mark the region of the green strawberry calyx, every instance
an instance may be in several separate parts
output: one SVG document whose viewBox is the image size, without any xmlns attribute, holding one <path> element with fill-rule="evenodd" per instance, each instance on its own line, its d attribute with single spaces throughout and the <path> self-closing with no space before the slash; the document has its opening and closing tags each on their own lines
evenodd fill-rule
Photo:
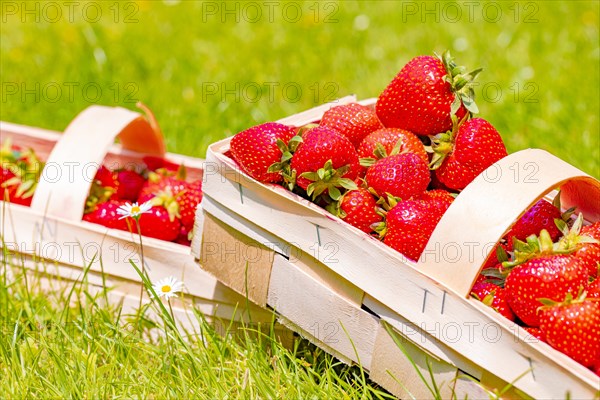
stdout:
<svg viewBox="0 0 600 400">
<path fill-rule="evenodd" d="M 565 299 L 562 301 L 557 301 L 547 298 L 540 298 L 536 299 L 543 305 L 537 308 L 538 313 L 540 310 L 549 309 L 556 307 L 566 306 L 574 304 L 580 304 L 584 302 L 595 301 L 600 301 L 600 299 L 594 298 L 587 298 L 587 292 L 581 286 L 575 298 L 570 292 L 565 295 Z"/>
<path fill-rule="evenodd" d="M 0 151 L 0 159 L 1 167 L 8 170 L 14 175 L 2 183 L 2 189 L 6 189 L 10 187 L 16 186 L 15 196 L 22 198 L 27 198 L 32 197 L 34 193 L 42 173 L 44 166 L 44 162 L 40 161 L 32 148 L 22 152 L 13 149 L 10 140 L 6 140 Z"/>
<path fill-rule="evenodd" d="M 443 79 L 451 85 L 451 89 L 455 96 L 454 100 L 451 105 L 450 115 L 454 116 L 462 104 L 470 113 L 475 114 L 480 112 L 475 102 L 474 81 L 483 68 L 478 68 L 468 73 L 465 66 L 457 66 L 449 51 L 445 51 L 441 56 L 434 54 L 442 63 L 447 73 Z"/>
<path fill-rule="evenodd" d="M 452 115 L 452 119 L 453 125 L 451 131 L 430 136 L 431 146 L 426 146 L 426 151 L 433 154 L 429 167 L 432 171 L 438 169 L 443 163 L 445 159 L 454 149 L 455 139 L 460 126 L 470 117 L 468 113 L 459 121 L 455 115 Z"/>
<path fill-rule="evenodd" d="M 506 261 L 502 263 L 503 268 L 509 270 L 530 260 L 538 257 L 547 255 L 568 254 L 572 253 L 576 249 L 570 248 L 564 248 L 557 243 L 553 243 L 552 239 L 549 233 L 546 229 L 542 229 L 539 236 L 533 235 L 527 237 L 526 242 L 513 238 L 514 258 L 512 262 Z"/>
<path fill-rule="evenodd" d="M 173 222 L 176 218 L 179 219 L 181 218 L 180 211 L 180 206 L 177 200 L 185 193 L 187 189 L 181 191 L 174 195 L 170 189 L 166 189 L 158 192 L 156 194 L 150 201 L 151 201 L 152 206 L 163 206 L 168 212 L 170 221 Z"/>
<path fill-rule="evenodd" d="M 278 148 L 282 154 L 280 161 L 272 164 L 267 171 L 269 173 L 274 173 L 281 172 L 285 186 L 291 191 L 294 189 L 296 181 L 296 171 L 291 169 L 291 161 L 295 152 L 303 141 L 302 135 L 307 131 L 317 125 L 307 125 L 300 128 L 296 134 L 286 143 L 278 138 L 276 143 Z"/>
<path fill-rule="evenodd" d="M 570 229 L 563 219 L 555 219 L 555 224 L 563 234 L 563 237 L 555 245 L 556 249 L 560 251 L 566 251 L 570 252 L 575 251 L 581 247 L 581 245 L 588 243 L 600 244 L 600 242 L 592 237 L 585 234 L 581 234 L 581 230 L 583 226 L 583 215 L 580 213 Z"/>
<path fill-rule="evenodd" d="M 340 199 L 342 195 L 340 188 L 348 190 L 357 190 L 358 188 L 355 182 L 350 179 L 342 177 L 349 171 L 350 167 L 349 164 L 335 169 L 332 165 L 332 160 L 328 160 L 323 167 L 314 172 L 311 171 L 303 173 L 299 176 L 313 182 L 307 186 L 307 195 L 312 197 L 313 200 L 316 200 L 318 196 L 326 192 L 331 199 L 336 201 Z"/>
<path fill-rule="evenodd" d="M 400 150 L 401 150 L 403 142 L 402 138 L 399 139 L 394 146 L 391 152 L 388 154 L 384 146 L 379 142 L 376 145 L 375 149 L 372 153 L 376 156 L 374 157 L 359 158 L 361 159 L 359 161 L 361 166 L 365 167 L 369 167 L 375 164 L 379 160 L 394 155 L 401 154 Z M 407 152 L 406 150 L 402 153 Z"/>
</svg>

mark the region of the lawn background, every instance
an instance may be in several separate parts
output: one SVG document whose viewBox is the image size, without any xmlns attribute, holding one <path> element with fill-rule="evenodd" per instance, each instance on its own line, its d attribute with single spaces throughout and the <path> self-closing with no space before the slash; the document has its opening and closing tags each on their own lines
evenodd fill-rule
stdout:
<svg viewBox="0 0 600 400">
<path fill-rule="evenodd" d="M 544 148 L 595 176 L 600 178 L 599 103 L 599 5 L 597 1 L 450 2 L 385 1 L 343 2 L 224 2 L 218 1 L 74 2 L 2 2 L 1 47 L 2 98 L 0 116 L 2 120 L 60 130 L 81 110 L 94 102 L 134 108 L 135 99 L 143 101 L 155 111 L 167 139 L 169 151 L 203 157 L 208 144 L 250 126 L 289 115 L 342 95 L 354 93 L 360 98 L 376 97 L 405 63 L 414 56 L 451 49 L 460 65 L 484 67 L 476 92 L 481 114 L 501 132 L 510 152 L 529 147 Z"/>
<path fill-rule="evenodd" d="M 599 105 L 599 2 L 412 2 L 226 2 L 164 1 L 140 2 L 88 2 L 2 1 L 0 30 L 1 120 L 62 131 L 73 117 L 91 103 L 132 107 L 140 99 L 155 110 L 171 151 L 203 158 L 208 144 L 254 124 L 282 117 L 353 92 L 360 98 L 375 97 L 411 57 L 450 49 L 462 65 L 485 67 L 477 92 L 481 115 L 491 121 L 503 135 L 510 151 L 531 147 L 542 147 L 600 178 Z M 249 339 L 237 342 L 220 338 L 204 325 L 205 338 L 185 345 L 171 338 L 148 340 L 153 325 L 141 331 L 132 328 L 118 307 L 105 307 L 100 294 L 88 294 L 85 284 L 54 290 L 43 289 L 38 277 L 26 279 L 20 267 L 2 264 L 0 277 L 0 397 L 17 398 L 39 397 L 234 398 L 386 398 L 386 394 L 367 381 L 360 367 L 345 367 L 315 348 L 288 350 Z M 73 293 L 86 300 L 73 302 Z"/>
</svg>

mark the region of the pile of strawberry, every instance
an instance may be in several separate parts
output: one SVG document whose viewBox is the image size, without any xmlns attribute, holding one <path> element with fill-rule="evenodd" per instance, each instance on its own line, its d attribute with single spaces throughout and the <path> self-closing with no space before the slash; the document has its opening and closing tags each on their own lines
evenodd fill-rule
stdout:
<svg viewBox="0 0 600 400">
<path fill-rule="evenodd" d="M 298 127 L 271 122 L 258 125 L 237 134 L 232 138 L 228 155 L 252 178 L 265 183 L 279 184 L 326 209 L 349 224 L 379 239 L 412 260 L 418 260 L 439 220 L 460 191 L 484 170 L 507 155 L 501 136 L 487 120 L 473 117 L 479 111 L 474 103 L 473 82 L 480 70 L 470 72 L 456 64 L 447 52 L 442 56 L 419 56 L 409 61 L 380 95 L 374 109 L 356 103 L 334 106 L 325 113 L 319 123 Z M 515 225 L 497 246 L 499 258 L 493 257 L 473 288 L 473 295 L 579 362 L 598 371 L 600 364 L 600 315 L 598 265 L 600 261 L 599 225 L 581 228 L 581 218 L 574 225 L 571 210 L 562 215 L 559 205 L 540 200 Z"/>
<path fill-rule="evenodd" d="M 463 67 L 457 66 L 447 52 L 442 56 L 420 56 L 409 61 L 380 95 L 374 109 L 355 103 L 335 106 L 325 112 L 319 124 L 296 127 L 271 122 L 256 126 L 235 135 L 231 140 L 230 151 L 232 157 L 248 175 L 262 182 L 282 184 L 290 190 L 313 201 L 357 228 L 378 238 L 410 259 L 417 260 L 441 217 L 459 192 L 487 167 L 507 155 L 501 136 L 487 120 L 471 117 L 478 111 L 474 102 L 473 81 L 480 70 L 469 72 Z"/>
<path fill-rule="evenodd" d="M 497 246 L 496 256 L 488 261 L 473 287 L 471 295 L 485 303 L 510 320 L 516 322 L 537 338 L 549 344 L 600 375 L 600 222 L 583 227 L 583 214 L 576 219 L 570 218 L 571 209 L 561 215 L 560 206 L 542 199 L 522 216 Z"/>
<path fill-rule="evenodd" d="M 34 192 L 42 172 L 45 163 L 39 160 L 33 149 L 22 149 L 18 146 L 12 144 L 10 140 L 6 140 L 2 145 L 0 149 L 0 180 L 1 200 L 26 206 L 30 206 Z"/>
<path fill-rule="evenodd" d="M 122 218 L 116 211 L 122 206 L 131 202 L 144 203 L 150 201 L 152 206 L 149 212 L 141 215 L 139 220 L 141 235 L 190 246 L 196 208 L 202 199 L 201 180 L 187 181 L 184 165 L 176 165 L 162 158 L 144 157 L 145 166 L 139 170 L 129 169 L 121 169 L 111 170 L 103 165 L 98 169 L 88 196 L 83 220 L 99 224 L 111 228 L 137 233 L 137 227 L 130 218 Z"/>
</svg>

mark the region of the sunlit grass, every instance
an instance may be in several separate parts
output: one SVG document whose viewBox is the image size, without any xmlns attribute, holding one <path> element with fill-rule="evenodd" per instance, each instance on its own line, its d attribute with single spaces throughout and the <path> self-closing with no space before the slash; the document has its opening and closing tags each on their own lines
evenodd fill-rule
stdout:
<svg viewBox="0 0 600 400">
<path fill-rule="evenodd" d="M 127 315 L 119 304 L 105 304 L 109 288 L 99 291 L 90 291 L 84 278 L 77 282 L 61 281 L 48 285 L 41 274 L 24 273 L 24 268 L 4 264 L 0 268 L 0 376 L 1 398 L 298 398 L 391 398 L 388 394 L 366 380 L 358 367 L 348 367 L 304 341 L 297 340 L 292 350 L 284 348 L 268 330 L 261 335 L 251 326 L 232 330 L 224 337 L 218 334 L 200 313 L 195 313 L 197 331 L 192 332 L 174 328 L 167 308 L 157 308 L 159 317 L 138 319 L 135 315 Z"/>
<path fill-rule="evenodd" d="M 510 152 L 529 147 L 545 148 L 587 172 L 600 178 L 599 6 L 597 1 L 484 2 L 348 1 L 276 2 L 272 9 L 260 2 L 181 1 L 91 2 L 102 7 L 97 23 L 91 8 L 83 15 L 85 2 L 78 3 L 70 20 L 67 6 L 56 23 L 50 9 L 38 16 L 23 14 L 22 2 L 13 2 L 19 8 L 2 14 L 0 50 L 3 87 L 0 119 L 62 130 L 78 112 L 95 100 L 103 104 L 117 104 L 132 108 L 137 98 L 152 107 L 164 129 L 170 151 L 203 157 L 208 144 L 249 126 L 295 113 L 330 99 L 353 93 L 361 98 L 376 97 L 395 74 L 413 56 L 451 49 L 460 64 L 484 68 L 477 91 L 480 112 L 502 133 Z"/>
</svg>

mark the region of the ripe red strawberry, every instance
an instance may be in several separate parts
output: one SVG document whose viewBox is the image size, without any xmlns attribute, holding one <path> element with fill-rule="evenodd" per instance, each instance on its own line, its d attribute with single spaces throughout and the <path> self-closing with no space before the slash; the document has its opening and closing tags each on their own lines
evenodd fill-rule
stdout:
<svg viewBox="0 0 600 400">
<path fill-rule="evenodd" d="M 598 228 L 600 225 L 600 221 L 590 226 L 583 227 L 583 215 L 580 213 L 570 230 L 567 224 L 562 220 L 557 220 L 556 224 L 564 234 L 557 245 L 557 249 L 567 252 L 572 252 L 575 257 L 579 259 L 591 278 L 597 278 L 600 266 L 600 245 Z"/>
<path fill-rule="evenodd" d="M 168 241 L 176 240 L 180 232 L 181 226 L 179 219 L 173 217 L 165 207 L 161 206 L 153 206 L 148 213 L 141 214 L 139 221 L 142 235 Z"/>
<path fill-rule="evenodd" d="M 432 200 L 408 200 L 400 202 L 389 211 L 386 216 L 386 224 L 384 240 L 385 244 L 391 247 L 413 260 L 418 260 L 426 245 L 432 233 L 448 206 L 444 201 L 437 199 Z"/>
<path fill-rule="evenodd" d="M 238 133 L 231 140 L 230 147 L 233 157 L 239 164 L 243 171 L 253 178 L 263 182 L 270 182 L 277 183 L 283 180 L 281 172 L 268 172 L 270 166 L 282 160 L 282 151 L 278 145 L 278 140 L 281 140 L 286 145 L 295 134 L 296 130 L 292 127 L 273 122 L 258 125 Z"/>
<path fill-rule="evenodd" d="M 579 247 L 574 254 L 578 258 L 582 259 L 587 267 L 589 275 L 592 277 L 598 277 L 600 268 L 600 244 L 596 243 L 581 243 Z M 595 223 L 581 228 L 581 235 L 590 237 L 596 240 L 600 241 L 600 221 Z"/>
<path fill-rule="evenodd" d="M 374 224 L 382 221 L 383 217 L 377 213 L 378 204 L 372 194 L 367 189 L 361 188 L 357 188 L 359 189 L 350 191 L 344 194 L 339 204 L 339 217 L 351 225 L 356 227 L 364 232 L 369 233 L 374 230 L 370 227 Z"/>
<path fill-rule="evenodd" d="M 598 376 L 600 377 L 600 356 L 598 356 L 598 357 L 594 364 L 591 368 L 592 372 L 593 372 Z"/>
<path fill-rule="evenodd" d="M 130 170 L 123 170 L 116 172 L 116 182 L 118 183 L 117 188 L 115 195 L 118 199 L 127 200 L 131 202 L 135 202 L 137 200 L 141 190 L 146 181 L 142 175 L 134 171 Z"/>
<path fill-rule="evenodd" d="M 581 234 L 589 236 L 595 239 L 600 241 L 600 221 L 599 221 L 587 226 L 583 226 L 581 229 Z"/>
<path fill-rule="evenodd" d="M 546 342 L 546 339 L 544 334 L 541 330 L 540 328 L 534 327 L 524 327 L 525 330 L 534 337 L 541 341 Z"/>
<path fill-rule="evenodd" d="M 514 321 L 515 317 L 508 304 L 506 298 L 506 294 L 503 288 L 500 287 L 491 283 L 481 282 L 474 285 L 471 291 L 471 295 L 490 307 L 491 307 L 509 320 Z"/>
<path fill-rule="evenodd" d="M 187 184 L 186 188 L 181 195 L 176 199 L 179 204 L 179 211 L 181 223 L 187 233 L 192 231 L 194 224 L 197 206 L 202 200 L 202 180 L 197 180 Z"/>
<path fill-rule="evenodd" d="M 406 201 L 412 197 L 420 195 L 426 190 L 430 180 L 430 175 L 427 165 L 420 157 L 413 153 L 402 153 L 381 159 L 367 169 L 366 178 L 367 185 L 375 191 L 378 195 L 382 197 L 388 194 Z"/>
<path fill-rule="evenodd" d="M 368 107 L 355 103 L 351 103 L 333 107 L 324 113 L 319 125 L 330 128 L 347 137 L 356 149 L 360 145 L 364 138 L 372 132 L 384 127 L 379 120 L 374 110 Z"/>
<path fill-rule="evenodd" d="M 101 186 L 108 188 L 112 188 L 116 191 L 118 184 L 115 174 L 111 171 L 106 166 L 102 165 L 98 170 L 95 175 L 94 180 L 96 182 Z"/>
<path fill-rule="evenodd" d="M 296 184 L 303 189 L 307 190 L 307 194 L 314 199 L 322 193 L 328 193 L 332 199 L 336 200 L 340 198 L 339 186 L 348 189 L 357 189 L 353 181 L 357 176 L 360 168 L 358 155 L 354 147 L 348 138 L 327 127 L 320 126 L 311 129 L 303 134 L 303 141 L 294 153 L 291 163 L 291 169 L 296 177 Z"/>
<path fill-rule="evenodd" d="M 148 179 L 141 188 L 138 198 L 138 202 L 141 203 L 148 201 L 155 197 L 159 193 L 167 192 L 173 196 L 177 196 L 181 192 L 186 189 L 187 183 L 181 174 L 175 175 L 162 170 L 160 173 L 150 173 Z"/>
<path fill-rule="evenodd" d="M 500 242 L 495 245 L 491 251 L 489 257 L 481 270 L 485 270 L 491 268 L 500 270 L 502 262 L 508 261 L 508 246 L 505 244 Z"/>
<path fill-rule="evenodd" d="M 462 190 L 481 173 L 490 166 L 507 155 L 507 151 L 500 135 L 490 123 L 481 118 L 474 118 L 454 126 L 451 132 L 439 134 L 432 138 L 432 147 L 434 151 L 431 166 L 440 182 L 451 189 Z"/>
<path fill-rule="evenodd" d="M 160 169 L 164 169 L 170 171 L 176 171 L 181 166 L 168 160 L 163 157 L 149 156 L 143 157 L 143 161 L 148 169 L 148 170 L 152 171 L 156 171 Z"/>
<path fill-rule="evenodd" d="M 186 246 L 190 246 L 191 242 L 189 232 L 190 231 L 186 230 L 182 225 L 180 228 L 180 232 L 178 236 L 174 241 L 176 243 Z"/>
<path fill-rule="evenodd" d="M 84 214 L 83 219 L 85 221 L 102 225 L 114 229 L 129 231 L 136 233 L 137 231 L 135 224 L 133 221 L 126 218 L 121 219 L 121 215 L 116 212 L 121 206 L 127 203 L 125 201 L 115 200 L 109 200 L 104 202 L 103 202 L 96 205 L 94 210 L 88 213 Z"/>
<path fill-rule="evenodd" d="M 477 113 L 477 108 L 473 100 L 474 96 L 471 82 L 481 70 L 476 70 L 470 73 L 465 73 L 464 67 L 457 67 L 447 51 L 442 58 L 429 56 L 420 56 L 412 59 L 405 65 L 379 97 L 376 106 L 377 115 L 385 127 L 401 128 L 419 135 L 432 135 L 450 130 L 452 126 L 451 115 L 456 115 L 460 120 L 469 111 Z"/>
<path fill-rule="evenodd" d="M 411 152 L 416 154 L 427 163 L 430 162 L 424 146 L 417 136 L 410 132 L 402 129 L 394 128 L 384 128 L 375 131 L 366 136 L 358 148 L 358 153 L 360 158 L 382 158 L 375 153 L 379 143 L 384 148 L 387 155 L 391 155 L 395 146 L 401 141 L 399 152 Z"/>
<path fill-rule="evenodd" d="M 553 204 L 543 199 L 541 199 L 524 214 L 513 226 L 505 236 L 509 247 L 512 247 L 513 238 L 523 241 L 528 237 L 532 235 L 539 235 L 544 228 L 549 232 L 552 241 L 556 241 L 559 237 L 561 233 L 553 220 L 561 218 L 561 211 Z"/>
<path fill-rule="evenodd" d="M 577 294 L 579 290 L 587 285 L 587 273 L 579 260 L 571 255 L 553 254 L 555 255 L 541 255 L 515 267 L 508 275 L 505 282 L 505 288 L 509 305 L 515 314 L 528 326 L 536 327 L 541 324 L 537 310 L 541 305 L 539 298 L 546 298 L 558 301 L 563 300 L 568 293 Z"/>
<path fill-rule="evenodd" d="M 589 283 L 587 289 L 586 288 L 587 296 L 588 298 L 599 299 L 600 301 L 600 278 L 596 278 L 595 280 Z"/>
<path fill-rule="evenodd" d="M 454 201 L 455 197 L 449 192 L 445 190 L 441 189 L 433 189 L 435 190 L 426 191 L 416 196 L 415 199 L 423 200 L 427 200 L 438 199 L 443 201 L 449 205 Z"/>
<path fill-rule="evenodd" d="M 590 367 L 594 365 L 600 354 L 600 302 L 587 300 L 582 297 L 574 300 L 569 294 L 563 303 L 544 300 L 545 306 L 540 307 L 540 328 L 546 338 L 548 344 L 585 366 Z"/>
<path fill-rule="evenodd" d="M 44 165 L 38 158 L 33 149 L 22 151 L 17 147 L 12 145 L 10 140 L 6 140 L 0 150 L 0 167 L 1 171 L 0 180 L 0 200 L 7 200 L 12 203 L 28 206 L 31 204 L 32 198 L 41 175 Z"/>
</svg>

